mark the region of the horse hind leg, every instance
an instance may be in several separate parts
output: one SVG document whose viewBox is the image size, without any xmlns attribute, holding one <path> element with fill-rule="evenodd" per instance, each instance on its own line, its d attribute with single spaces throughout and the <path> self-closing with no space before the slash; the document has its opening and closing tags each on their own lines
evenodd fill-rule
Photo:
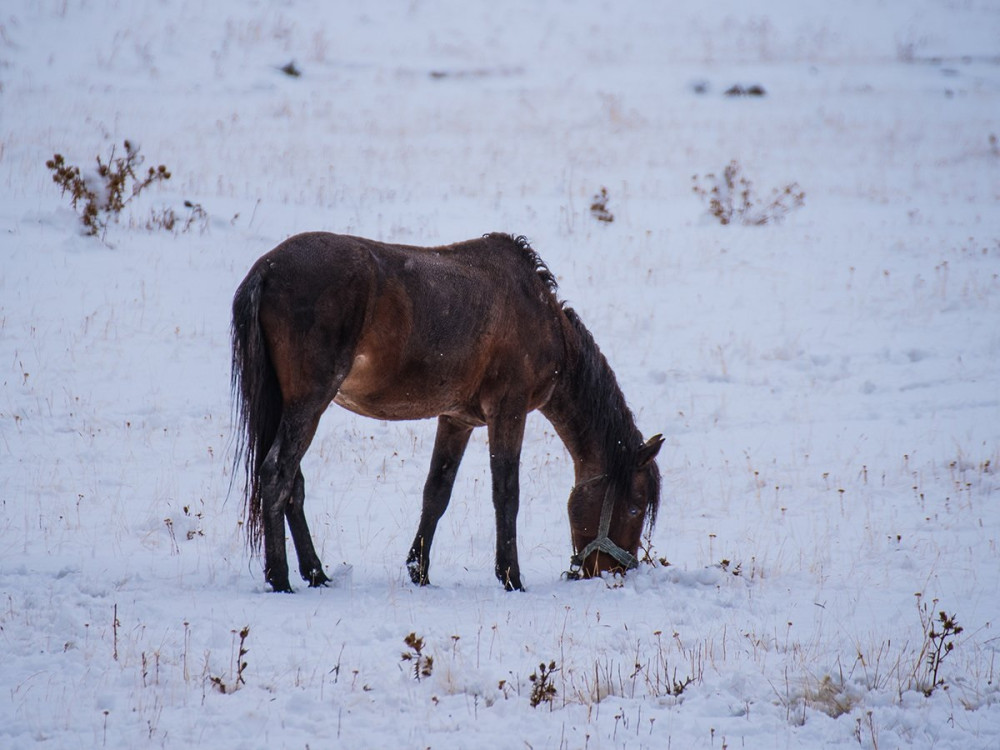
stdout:
<svg viewBox="0 0 1000 750">
<path fill-rule="evenodd" d="M 438 427 L 428 476 L 424 486 L 422 511 L 417 532 L 407 558 L 406 563 L 412 582 L 418 585 L 429 585 L 429 560 L 430 550 L 437 524 L 448 506 L 459 466 L 471 436 L 472 428 L 456 422 L 449 417 L 441 416 L 438 421 Z"/>
<path fill-rule="evenodd" d="M 314 436 L 321 416 L 335 396 L 351 368 L 358 339 L 363 325 L 367 288 L 361 283 L 344 287 L 339 309 L 317 302 L 312 309 L 315 319 L 305 331 L 295 315 L 306 300 L 278 286 L 271 299 L 261 299 L 260 319 L 282 397 L 282 414 L 275 440 L 261 468 L 261 494 L 265 549 L 265 577 L 275 590 L 290 591 L 284 527 L 287 519 L 296 548 L 302 576 L 313 586 L 327 581 L 311 539 L 303 508 L 305 489 L 299 465 Z M 327 298 L 337 290 L 328 290 Z M 307 287 L 310 280 L 302 279 Z"/>
<path fill-rule="evenodd" d="M 276 437 L 264 460 L 260 470 L 261 497 L 264 529 L 265 578 L 275 591 L 290 592 L 285 533 L 285 522 L 288 517 L 301 564 L 305 560 L 305 570 L 323 570 L 311 542 L 302 507 L 304 486 L 299 465 L 314 435 L 322 409 L 305 407 L 291 408 L 286 406 L 279 424 Z"/>
<path fill-rule="evenodd" d="M 298 558 L 300 574 L 310 587 L 316 587 L 326 585 L 330 580 L 324 572 L 322 564 L 315 550 L 304 512 L 304 502 L 305 492 L 303 475 L 300 468 L 296 473 L 291 496 L 285 512 L 286 517 Z"/>
</svg>

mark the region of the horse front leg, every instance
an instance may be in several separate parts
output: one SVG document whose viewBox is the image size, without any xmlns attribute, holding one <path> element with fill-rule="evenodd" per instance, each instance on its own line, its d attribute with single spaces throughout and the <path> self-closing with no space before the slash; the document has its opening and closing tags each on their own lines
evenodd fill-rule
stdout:
<svg viewBox="0 0 1000 750">
<path fill-rule="evenodd" d="M 423 491 L 423 501 L 418 530 L 405 561 L 413 584 L 429 585 L 429 554 L 437 524 L 448 506 L 459 466 L 471 436 L 473 428 L 442 415 L 438 421 L 438 427 L 429 471 Z"/>
<path fill-rule="evenodd" d="M 517 532 L 516 525 L 519 506 L 519 464 L 526 415 L 523 410 L 496 417 L 488 421 L 489 441 L 493 500 L 496 518 L 496 542 L 495 575 L 507 591 L 524 591 L 520 574 L 517 549 Z"/>
</svg>

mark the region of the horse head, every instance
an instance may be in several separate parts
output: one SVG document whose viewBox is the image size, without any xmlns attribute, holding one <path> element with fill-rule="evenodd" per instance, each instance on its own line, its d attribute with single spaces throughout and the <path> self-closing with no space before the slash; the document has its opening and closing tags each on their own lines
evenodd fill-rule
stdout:
<svg viewBox="0 0 1000 750">
<path fill-rule="evenodd" d="M 579 482 L 571 491 L 568 506 L 572 538 L 575 552 L 571 560 L 571 575 L 588 578 L 604 572 L 624 572 L 637 566 L 637 551 L 644 527 L 648 522 L 650 529 L 654 525 L 659 504 L 660 476 L 655 460 L 664 440 L 659 433 L 646 441 L 616 474 L 599 474 Z"/>
</svg>

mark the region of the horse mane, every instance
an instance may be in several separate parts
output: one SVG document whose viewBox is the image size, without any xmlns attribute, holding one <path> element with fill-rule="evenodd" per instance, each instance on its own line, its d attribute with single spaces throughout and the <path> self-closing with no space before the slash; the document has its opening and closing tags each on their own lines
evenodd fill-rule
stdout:
<svg viewBox="0 0 1000 750">
<path fill-rule="evenodd" d="M 530 264 L 547 289 L 554 295 L 557 293 L 558 285 L 554 275 L 530 244 L 527 238 L 522 235 L 514 236 L 503 233 L 491 233 L 483 236 L 487 239 L 503 241 L 512 244 Z"/>
<path fill-rule="evenodd" d="M 642 442 L 642 438 L 613 371 L 589 331 L 572 308 L 564 305 L 563 311 L 576 335 L 578 345 L 575 357 L 568 362 L 564 372 L 573 398 L 581 407 L 580 416 L 589 432 L 597 436 L 606 461 L 608 478 L 615 485 L 622 487 L 626 486 L 635 468 Z M 650 488 L 647 511 L 650 527 L 654 525 L 659 504 L 660 476 L 654 461 L 651 465 L 651 481 L 655 484 Z"/>
</svg>

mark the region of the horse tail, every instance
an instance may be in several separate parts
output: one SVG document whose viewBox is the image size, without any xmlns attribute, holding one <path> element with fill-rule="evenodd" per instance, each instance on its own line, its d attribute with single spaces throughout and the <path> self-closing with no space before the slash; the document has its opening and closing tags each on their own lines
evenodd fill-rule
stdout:
<svg viewBox="0 0 1000 750">
<path fill-rule="evenodd" d="M 262 505 L 260 491 L 260 470 L 266 455 L 275 439 L 282 412 L 282 400 L 276 373 L 270 358 L 259 320 L 262 287 L 264 282 L 263 268 L 254 267 L 238 288 L 233 301 L 231 332 L 232 359 L 231 370 L 231 385 L 234 420 L 236 427 L 233 479 L 242 463 L 244 478 L 244 501 L 245 529 L 249 547 L 254 552 L 259 552 L 263 534 Z"/>
</svg>

